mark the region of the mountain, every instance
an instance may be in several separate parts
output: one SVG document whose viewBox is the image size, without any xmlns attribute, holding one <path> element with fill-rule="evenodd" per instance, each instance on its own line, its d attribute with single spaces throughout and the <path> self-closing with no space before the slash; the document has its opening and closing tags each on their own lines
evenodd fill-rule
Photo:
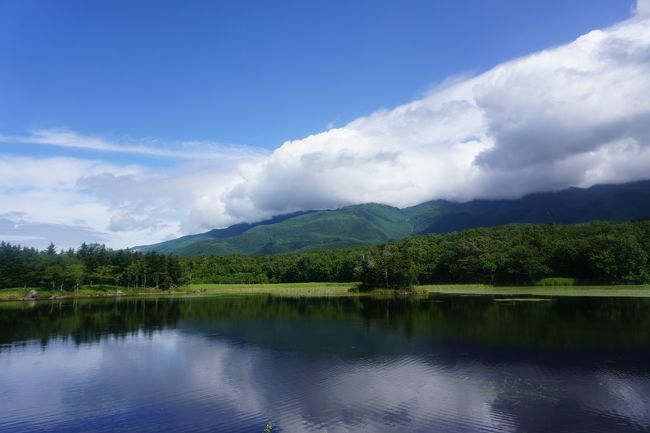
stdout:
<svg viewBox="0 0 650 433">
<path fill-rule="evenodd" d="M 537 224 L 550 223 L 577 223 L 597 220 L 620 221 L 650 218 L 650 180 L 632 183 L 613 185 L 597 185 L 586 189 L 578 188 L 571 188 L 557 192 L 535 193 L 516 200 L 476 200 L 464 203 L 454 203 L 440 200 L 428 202 L 403 210 L 408 219 L 414 224 L 414 231 L 418 233 L 443 233 L 477 227 L 488 227 L 514 223 L 533 223 Z"/>
<path fill-rule="evenodd" d="M 412 227 L 407 218 L 399 208 L 378 204 L 363 204 L 335 210 L 313 211 L 277 217 L 254 224 L 241 224 L 220 230 L 214 230 L 201 234 L 187 236 L 153 245 L 134 248 L 141 251 L 153 251 L 183 255 L 211 255 L 273 253 L 278 253 L 316 249 L 375 244 L 396 240 L 412 234 Z"/>
<path fill-rule="evenodd" d="M 650 218 L 650 180 L 625 184 L 611 185 L 597 185 L 586 189 L 575 188 L 554 192 L 538 193 L 512 200 L 476 200 L 463 203 L 435 200 L 404 209 L 373 203 L 350 206 L 335 210 L 309 211 L 283 215 L 253 224 L 245 223 L 147 246 L 135 247 L 141 251 L 153 251 L 183 255 L 212 255 L 277 253 L 384 243 L 414 234 L 443 233 L 477 227 L 485 227 L 516 223 L 577 223 L 595 220 L 633 220 Z"/>
</svg>

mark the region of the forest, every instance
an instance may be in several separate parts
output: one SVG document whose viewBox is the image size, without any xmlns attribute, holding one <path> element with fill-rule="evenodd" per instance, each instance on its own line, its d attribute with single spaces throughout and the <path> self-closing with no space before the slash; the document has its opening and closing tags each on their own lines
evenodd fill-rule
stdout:
<svg viewBox="0 0 650 433">
<path fill-rule="evenodd" d="M 414 236 L 377 246 L 324 250 L 290 254 L 207 256 L 182 257 L 151 252 L 143 253 L 130 250 L 113 250 L 98 244 L 84 244 L 76 250 L 58 251 L 54 245 L 43 251 L 0 242 L 0 288 L 33 287 L 54 290 L 77 290 L 81 286 L 107 285 L 113 287 L 169 289 L 194 284 L 244 284 L 310 282 L 359 282 L 361 289 L 405 289 L 422 284 L 477 283 L 499 285 L 569 284 L 650 284 L 650 221 L 629 222 L 597 222 L 568 225 L 510 225 L 488 228 L 471 229 L 452 233 Z"/>
<path fill-rule="evenodd" d="M 2 242 L 0 246 L 0 288 L 33 287 L 54 290 L 78 290 L 82 285 L 144 288 L 153 287 L 168 289 L 181 284 L 183 272 L 181 263 L 177 257 L 151 253 L 144 254 L 128 250 L 113 250 L 99 244 L 83 244 L 76 250 L 58 251 L 52 243 L 46 250 L 40 251 L 33 248 L 26 248 Z"/>
</svg>

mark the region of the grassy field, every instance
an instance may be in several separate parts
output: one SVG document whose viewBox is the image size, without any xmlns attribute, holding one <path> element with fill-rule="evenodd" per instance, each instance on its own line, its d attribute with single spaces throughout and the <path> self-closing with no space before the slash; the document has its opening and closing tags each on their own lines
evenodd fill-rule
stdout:
<svg viewBox="0 0 650 433">
<path fill-rule="evenodd" d="M 527 295 L 528 296 L 562 296 L 585 297 L 650 297 L 650 286 L 542 286 L 518 287 L 498 287 L 483 285 L 434 285 L 430 286 L 419 286 L 417 290 L 426 293 L 470 295 L 492 295 L 515 296 Z"/>
<path fill-rule="evenodd" d="M 194 284 L 173 290 L 165 291 L 153 289 L 140 289 L 104 286 L 87 286 L 80 289 L 78 293 L 63 291 L 52 291 L 36 289 L 40 300 L 56 297 L 56 299 L 109 297 L 118 296 L 116 291 L 121 291 L 120 296 L 181 296 L 242 295 L 264 294 L 295 297 L 352 296 L 393 296 L 395 292 L 388 290 L 376 290 L 369 293 L 359 293 L 355 291 L 356 283 L 290 283 L 288 284 L 259 284 L 249 285 L 227 284 Z M 484 295 L 513 297 L 522 296 L 538 296 L 542 297 L 561 296 L 586 297 L 650 297 L 650 286 L 562 286 L 498 287 L 483 285 L 433 285 L 429 286 L 417 286 L 412 293 L 419 295 L 437 294 L 460 295 Z M 10 289 L 0 289 L 0 301 L 11 301 L 22 300 L 31 288 L 12 288 Z"/>
<path fill-rule="evenodd" d="M 296 296 L 311 297 L 356 295 L 350 291 L 355 287 L 357 283 L 290 283 L 288 284 L 260 284 L 250 285 L 228 284 L 194 284 L 171 290 L 162 291 L 153 288 L 145 289 L 105 286 L 84 286 L 77 293 L 70 291 L 47 290 L 35 288 L 18 288 L 0 289 L 0 301 L 12 301 L 23 300 L 30 290 L 37 290 L 37 300 L 49 299 L 53 297 L 59 299 L 106 297 L 125 296 L 172 296 L 205 295 L 260 294 L 270 294 L 280 296 Z"/>
<path fill-rule="evenodd" d="M 144 289 L 140 289 L 121 287 L 99 286 L 87 286 L 82 288 L 77 292 L 70 291 L 48 290 L 37 288 L 16 288 L 0 289 L 0 301 L 15 301 L 24 299 L 30 290 L 36 290 L 38 300 L 50 299 L 52 297 L 56 299 L 88 298 L 103 297 L 128 296 L 176 295 L 188 294 L 186 290 L 161 291 L 152 288 Z"/>
<path fill-rule="evenodd" d="M 357 286 L 357 283 L 289 283 L 285 284 L 260 284 L 248 285 L 226 284 L 193 284 L 188 287 L 188 291 L 200 294 L 269 294 L 281 296 L 303 296 L 307 297 L 324 296 L 340 296 L 359 295 L 351 291 Z"/>
<path fill-rule="evenodd" d="M 492 295 L 513 297 L 520 296 L 567 296 L 602 297 L 606 296 L 615 297 L 650 297 L 650 286 L 539 286 L 517 287 L 498 287 L 486 285 L 432 285 L 430 286 L 417 286 L 414 291 L 418 295 L 437 294 L 482 295 Z M 369 293 L 358 294 L 353 290 L 358 283 L 297 283 L 291 284 L 229 285 L 206 284 L 202 285 L 191 285 L 187 291 L 202 294 L 271 294 L 281 296 L 329 296 L 394 295 L 395 291 L 387 290 L 375 290 Z"/>
</svg>

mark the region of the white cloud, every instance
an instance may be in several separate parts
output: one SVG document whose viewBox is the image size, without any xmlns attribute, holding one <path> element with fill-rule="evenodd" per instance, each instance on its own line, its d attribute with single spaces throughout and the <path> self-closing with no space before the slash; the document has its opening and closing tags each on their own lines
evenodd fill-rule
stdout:
<svg viewBox="0 0 650 433">
<path fill-rule="evenodd" d="M 24 220 L 24 215 L 15 214 L 0 215 L 0 240 L 11 243 L 35 247 L 41 249 L 45 249 L 50 243 L 54 243 L 57 247 L 62 248 L 76 247 L 85 242 L 97 242 L 102 243 L 111 240 L 103 233 L 97 232 L 82 226 L 77 226 L 46 223 L 35 223 Z"/>
<path fill-rule="evenodd" d="M 111 210 L 97 196 L 78 187 L 78 180 L 91 174 L 110 172 L 123 176 L 138 173 L 143 170 L 135 166 L 123 166 L 107 164 L 100 161 L 82 160 L 71 158 L 40 158 L 0 156 L 0 209 L 4 212 L 0 217 L 5 222 L 0 233 L 0 240 L 40 247 L 54 241 L 61 248 L 78 246 L 83 241 L 101 241 L 110 243 L 115 240 L 108 232 L 107 228 Z"/>
<path fill-rule="evenodd" d="M 650 16 L 650 0 L 637 0 L 635 11 L 636 15 L 642 17 L 646 16 Z"/>
<path fill-rule="evenodd" d="M 24 212 L 31 222 L 74 225 L 109 234 L 115 246 L 136 245 L 186 233 L 197 232 L 242 221 L 252 221 L 287 212 L 369 202 L 406 206 L 433 199 L 460 200 L 513 197 L 537 191 L 647 178 L 650 165 L 650 19 L 644 19 L 649 0 L 639 1 L 637 16 L 611 28 L 590 32 L 569 44 L 497 66 L 478 76 L 452 79 L 414 102 L 357 119 L 344 126 L 285 143 L 269 155 L 247 147 L 209 147 L 200 152 L 191 147 L 158 148 L 144 145 L 131 146 L 56 130 L 38 131 L 27 137 L 0 137 L 0 140 L 175 158 L 183 163 L 170 168 L 110 165 L 101 162 L 64 158 L 39 159 L 0 157 L 0 210 Z"/>
<path fill-rule="evenodd" d="M 6 213 L 0 217 L 16 225 L 10 230 L 0 228 L 0 240 L 40 247 L 52 241 L 62 248 L 75 247 L 83 241 L 103 241 L 115 247 L 135 246 L 200 230 L 204 228 L 228 225 L 237 222 L 225 212 L 219 199 L 233 183 L 238 181 L 236 164 L 226 161 L 192 161 L 180 166 L 162 169 L 132 165 L 126 166 L 73 158 L 43 158 L 0 156 L 0 210 Z"/>
<path fill-rule="evenodd" d="M 455 200 L 514 197 L 531 192 L 613 181 L 621 182 L 647 177 L 646 168 L 650 163 L 650 20 L 631 20 L 611 28 L 592 32 L 567 45 L 503 64 L 477 77 L 452 82 L 409 104 L 358 119 L 345 126 L 284 144 L 270 156 L 244 172 L 244 180 L 223 198 L 226 210 L 235 217 L 246 218 L 306 208 L 331 207 L 352 203 L 375 201 L 400 206 L 412 205 L 425 200 L 440 198 Z"/>
<path fill-rule="evenodd" d="M 172 148 L 162 146 L 154 141 L 150 140 L 144 144 L 134 144 L 115 142 L 101 138 L 83 135 L 70 131 L 58 129 L 43 129 L 34 131 L 29 135 L 24 136 L 6 135 L 0 135 L 0 143 L 36 144 L 74 149 L 82 149 L 103 152 L 130 154 L 153 157 L 196 160 L 215 159 L 239 159 L 265 153 L 262 149 L 238 145 L 219 145 L 211 142 L 189 141 L 174 144 Z"/>
</svg>

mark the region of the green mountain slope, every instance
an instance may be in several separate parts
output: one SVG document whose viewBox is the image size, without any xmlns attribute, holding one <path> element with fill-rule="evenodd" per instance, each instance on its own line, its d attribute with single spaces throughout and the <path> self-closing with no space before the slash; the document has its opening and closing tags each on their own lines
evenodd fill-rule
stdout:
<svg viewBox="0 0 650 433">
<path fill-rule="evenodd" d="M 193 249 L 192 245 L 198 244 L 204 241 L 209 241 L 215 239 L 228 238 L 232 238 L 242 234 L 255 227 L 280 223 L 288 219 L 314 212 L 312 211 L 304 211 L 277 216 L 270 219 L 254 223 L 241 223 L 222 229 L 216 229 L 203 233 L 185 236 L 175 239 L 152 245 L 135 247 L 134 249 L 141 251 L 154 251 L 166 254 L 177 254 L 186 248 Z M 214 255 L 222 255 L 220 254 L 212 254 L 208 252 L 201 254 Z"/>
<path fill-rule="evenodd" d="M 218 237 L 211 236 L 209 232 L 203 234 L 189 236 L 149 246 L 136 248 L 143 251 L 151 250 L 182 255 L 222 255 L 238 253 L 245 254 L 278 253 L 316 249 L 375 244 L 403 238 L 413 233 L 411 224 L 400 209 L 380 204 L 363 204 L 340 209 L 304 213 L 272 223 L 258 224 L 234 236 Z"/>
<path fill-rule="evenodd" d="M 618 185 L 597 185 L 587 189 L 575 188 L 554 192 L 532 194 L 516 200 L 477 200 L 464 203 L 454 203 L 440 200 L 425 203 L 402 210 L 413 224 L 415 233 L 443 233 L 478 227 L 488 227 L 514 223 L 578 223 L 596 220 L 619 221 L 650 218 L 650 180 Z"/>
<path fill-rule="evenodd" d="M 456 203 L 438 200 L 403 209 L 374 203 L 351 206 L 336 210 L 302 212 L 284 215 L 253 224 L 245 223 L 148 246 L 137 247 L 138 250 L 185 255 L 211 255 L 280 253 L 318 249 L 377 244 L 421 233 L 443 233 L 477 227 L 487 227 L 515 223 L 576 223 L 597 220 L 630 220 L 650 218 L 650 180 L 620 185 L 599 185 L 587 189 L 573 188 L 564 191 L 534 194 L 515 200 L 477 200 L 464 203 Z"/>
</svg>

